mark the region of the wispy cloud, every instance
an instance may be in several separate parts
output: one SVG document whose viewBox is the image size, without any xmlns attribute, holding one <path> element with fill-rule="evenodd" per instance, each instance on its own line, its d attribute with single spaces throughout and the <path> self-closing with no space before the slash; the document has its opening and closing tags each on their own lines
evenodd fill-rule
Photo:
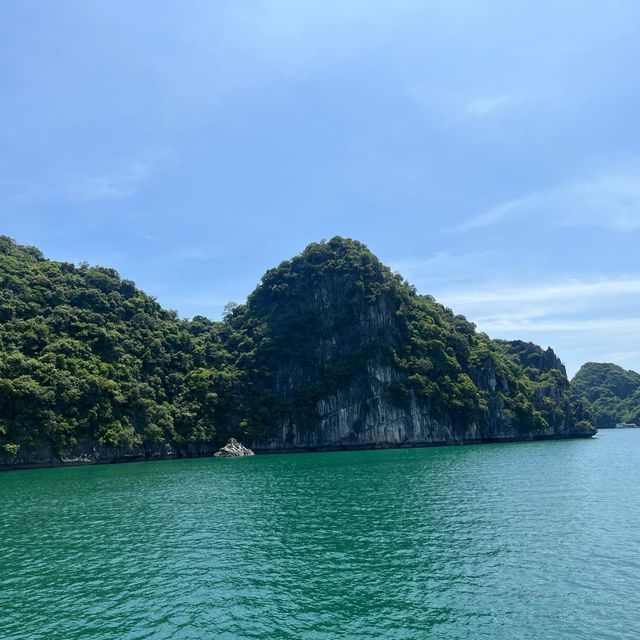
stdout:
<svg viewBox="0 0 640 640">
<path fill-rule="evenodd" d="M 88 202 L 92 201 L 125 199 L 133 197 L 142 189 L 150 184 L 157 175 L 177 162 L 176 155 L 166 150 L 146 153 L 140 157 L 124 163 L 124 168 L 112 172 L 95 175 L 77 173 L 73 175 L 59 176 L 48 182 L 24 181 L 11 181 L 5 180 L 0 184 L 3 194 L 3 199 L 6 204 L 29 204 L 47 201 Z"/>
<path fill-rule="evenodd" d="M 467 231 L 496 224 L 509 219 L 524 216 L 536 216 L 536 220 L 546 219 L 553 226 L 594 226 L 620 232 L 630 231 L 640 229 L 640 162 L 635 161 L 627 166 L 604 171 L 589 178 L 585 178 L 529 194 L 522 197 L 498 204 L 470 219 L 457 227 L 456 231 Z"/>
<path fill-rule="evenodd" d="M 524 199 L 508 201 L 491 208 L 483 213 L 458 226 L 455 230 L 460 231 L 466 231 L 495 224 L 515 213 L 522 212 L 526 205 L 532 203 L 528 202 L 529 198 Z"/>
<path fill-rule="evenodd" d="M 492 96 L 478 97 L 470 100 L 465 106 L 462 114 L 468 118 L 484 118 L 492 116 L 516 103 L 514 98 L 507 94 L 501 94 Z"/>
<path fill-rule="evenodd" d="M 638 359 L 628 355 L 639 350 L 640 320 L 637 303 L 640 292 L 640 275 L 622 277 L 610 275 L 592 279 L 558 278 L 552 280 L 520 283 L 490 279 L 478 286 L 466 282 L 462 286 L 453 282 L 430 290 L 438 300 L 458 313 L 464 314 L 477 325 L 478 329 L 498 338 L 529 340 L 544 346 L 551 345 L 566 362 L 569 373 L 575 372 L 580 365 L 587 360 L 626 362 L 633 366 Z"/>
<path fill-rule="evenodd" d="M 175 162 L 175 157 L 167 152 L 148 154 L 142 159 L 129 162 L 124 170 L 110 174 L 89 177 L 77 180 L 67 188 L 67 198 L 72 201 L 92 201 L 96 200 L 129 198 L 133 196 L 159 172 Z"/>
<path fill-rule="evenodd" d="M 427 257 L 390 261 L 390 266 L 392 270 L 400 274 L 421 292 L 435 295 L 440 300 L 440 292 L 451 294 L 455 292 L 473 291 L 475 286 L 479 282 L 494 282 L 497 272 L 495 265 L 506 259 L 503 254 L 496 251 L 472 251 L 467 253 L 448 251 L 441 251 Z"/>
<path fill-rule="evenodd" d="M 392 261 L 390 267 L 414 284 L 420 284 L 426 281 L 433 280 L 440 281 L 450 279 L 450 277 L 457 278 L 460 274 L 467 273 L 473 268 L 477 274 L 478 267 L 485 265 L 490 258 L 495 257 L 495 253 L 487 251 L 464 253 L 452 253 L 445 250 L 425 258 L 408 259 Z"/>
<path fill-rule="evenodd" d="M 523 337 L 529 333 L 549 333 L 568 332 L 573 333 L 614 332 L 618 335 L 622 333 L 629 334 L 637 334 L 640 330 L 640 318 L 629 318 L 607 317 L 590 320 L 568 319 L 547 320 L 531 319 L 516 319 L 508 317 L 499 318 L 481 318 L 477 320 L 478 327 L 487 332 L 497 334 L 513 333 Z"/>
<path fill-rule="evenodd" d="M 446 298 L 448 304 L 490 304 L 504 302 L 537 304 L 560 300 L 564 302 L 578 299 L 611 297 L 628 295 L 640 293 L 640 278 L 609 278 L 592 281 L 583 281 L 572 279 L 566 281 L 550 283 L 543 285 L 536 284 L 528 286 L 484 289 L 464 291 L 445 292 L 441 294 Z"/>
<path fill-rule="evenodd" d="M 204 261 L 213 259 L 219 256 L 221 252 L 212 250 L 212 249 L 194 245 L 185 247 L 159 255 L 157 258 L 157 262 L 162 264 L 179 262 Z"/>
<path fill-rule="evenodd" d="M 468 316 L 485 331 L 526 332 L 532 330 L 538 331 L 604 329 L 616 331 L 620 328 L 631 326 L 640 328 L 635 301 L 640 293 L 640 277 L 609 277 L 586 281 L 572 278 L 543 283 L 533 283 L 516 286 L 496 283 L 479 287 L 457 287 L 435 291 L 436 298 L 444 304 Z"/>
<path fill-rule="evenodd" d="M 122 173 L 111 175 L 96 176 L 85 179 L 71 186 L 68 198 L 73 201 L 84 201 L 129 198 L 136 194 L 143 184 L 148 181 L 152 173 L 152 167 L 147 163 L 133 163 Z"/>
<path fill-rule="evenodd" d="M 626 169 L 597 176 L 594 180 L 581 182 L 569 187 L 564 194 L 559 193 L 558 204 L 575 205 L 569 208 L 560 222 L 569 225 L 591 224 L 619 231 L 628 231 L 640 228 L 640 162 Z"/>
<path fill-rule="evenodd" d="M 624 351 L 614 351 L 602 353 L 599 359 L 601 361 L 612 362 L 624 365 L 623 363 L 630 362 L 637 362 L 640 357 L 640 350 L 628 350 Z"/>
<path fill-rule="evenodd" d="M 506 114 L 516 107 L 524 105 L 531 101 L 522 94 L 508 93 L 499 93 L 473 96 L 466 93 L 462 93 L 457 89 L 448 89 L 408 80 L 405 85 L 407 95 L 431 113 L 439 120 L 451 126 L 462 123 L 485 122 L 489 120 Z"/>
</svg>

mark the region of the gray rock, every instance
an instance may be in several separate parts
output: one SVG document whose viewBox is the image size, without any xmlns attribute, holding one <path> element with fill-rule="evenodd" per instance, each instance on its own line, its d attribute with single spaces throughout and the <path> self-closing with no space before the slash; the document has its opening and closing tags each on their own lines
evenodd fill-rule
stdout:
<svg viewBox="0 0 640 640">
<path fill-rule="evenodd" d="M 540 388 L 535 398 L 536 409 L 547 401 L 557 404 L 559 417 L 546 427 L 532 429 L 505 410 L 503 394 L 514 395 L 505 376 L 496 368 L 491 357 L 467 367 L 466 372 L 487 403 L 486 419 L 462 423 L 448 415 L 436 414 L 429 402 L 412 391 L 405 374 L 392 362 L 383 358 L 372 348 L 372 353 L 356 372 L 322 394 L 316 401 L 317 420 L 297 421 L 295 416 L 288 415 L 271 425 L 267 436 L 247 442 L 257 453 L 410 447 L 473 443 L 592 437 L 595 431 L 582 404 L 578 401 L 572 406 L 562 398 L 563 383 Z M 324 363 L 359 357 L 364 345 L 395 344 L 392 329 L 397 323 L 395 306 L 384 295 L 362 310 L 355 322 L 347 329 L 338 332 L 333 328 L 343 317 L 342 309 L 351 303 L 343 298 L 346 292 L 328 280 L 316 284 L 308 304 L 318 325 L 313 335 L 319 335 L 312 358 L 306 360 L 284 359 L 274 367 L 274 396 L 285 401 L 294 399 L 301 382 L 317 379 Z M 566 370 L 553 351 L 520 341 L 505 343 L 522 368 L 534 365 L 541 373 L 554 369 L 566 382 Z M 388 391 L 394 387 L 405 387 L 408 391 L 402 402 L 395 401 Z"/>
<path fill-rule="evenodd" d="M 219 451 L 214 454 L 214 457 L 237 457 L 250 456 L 254 455 L 254 452 L 240 443 L 234 438 L 230 438 L 224 446 Z"/>
</svg>

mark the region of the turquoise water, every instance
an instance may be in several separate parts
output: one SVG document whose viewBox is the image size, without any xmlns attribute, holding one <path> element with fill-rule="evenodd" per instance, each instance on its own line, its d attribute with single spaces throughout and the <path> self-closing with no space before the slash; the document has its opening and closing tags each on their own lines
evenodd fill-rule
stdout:
<svg viewBox="0 0 640 640">
<path fill-rule="evenodd" d="M 443 639 L 636 639 L 640 637 L 640 430 L 602 432 L 596 439 L 519 444 L 380 451 L 264 456 L 237 460 L 206 459 L 0 473 L 0 637 L 13 639 L 266 638 L 315 640 L 340 638 Z"/>
</svg>

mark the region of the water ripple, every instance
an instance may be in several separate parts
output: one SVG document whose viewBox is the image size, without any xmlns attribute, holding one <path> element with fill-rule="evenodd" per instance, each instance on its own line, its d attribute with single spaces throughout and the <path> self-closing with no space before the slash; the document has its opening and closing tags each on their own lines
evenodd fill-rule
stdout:
<svg viewBox="0 0 640 640">
<path fill-rule="evenodd" d="M 640 491 L 640 432 L 606 432 L 597 439 L 509 445 L 255 457 L 241 460 L 209 459 L 7 473 L 0 475 L 1 520 L 0 529 L 0 637 L 19 640 L 133 639 L 258 639 L 333 640 L 337 638 L 440 639 L 628 639 L 640 637 Z"/>
</svg>

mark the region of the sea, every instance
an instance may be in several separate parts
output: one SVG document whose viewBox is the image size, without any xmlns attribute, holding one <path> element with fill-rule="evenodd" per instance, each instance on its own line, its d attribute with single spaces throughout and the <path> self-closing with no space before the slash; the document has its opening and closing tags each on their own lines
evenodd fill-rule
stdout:
<svg viewBox="0 0 640 640">
<path fill-rule="evenodd" d="M 591 439 L 426 448 L 258 456 L 238 459 L 209 458 L 5 472 L 0 474 L 0 638 L 13 640 L 272 639 L 311 640 L 359 639 L 628 640 L 640 638 L 640 429 L 602 431 Z"/>
</svg>

